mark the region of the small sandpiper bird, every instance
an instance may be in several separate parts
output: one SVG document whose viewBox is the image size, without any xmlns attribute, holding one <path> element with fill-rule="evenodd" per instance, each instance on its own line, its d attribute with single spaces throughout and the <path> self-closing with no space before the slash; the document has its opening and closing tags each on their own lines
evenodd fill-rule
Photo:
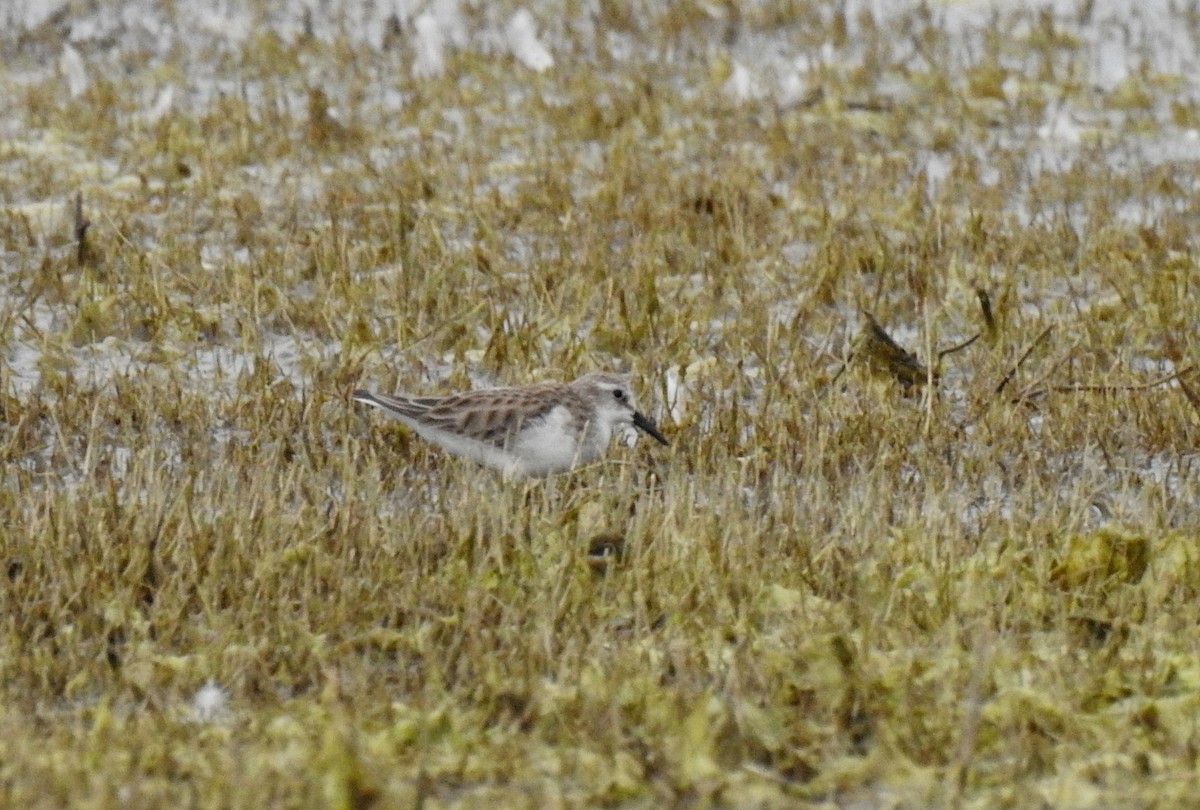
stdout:
<svg viewBox="0 0 1200 810">
<path fill-rule="evenodd" d="M 470 458 L 514 476 L 541 476 L 564 471 L 599 458 L 606 450 L 615 429 L 631 426 L 641 429 L 663 445 L 669 444 L 654 423 L 636 409 L 628 378 L 613 373 L 599 372 L 587 374 L 570 383 L 549 383 L 510 388 L 482 389 L 442 397 L 388 396 L 357 389 L 351 398 L 378 408 L 409 426 L 419 435 L 454 454 Z"/>
</svg>

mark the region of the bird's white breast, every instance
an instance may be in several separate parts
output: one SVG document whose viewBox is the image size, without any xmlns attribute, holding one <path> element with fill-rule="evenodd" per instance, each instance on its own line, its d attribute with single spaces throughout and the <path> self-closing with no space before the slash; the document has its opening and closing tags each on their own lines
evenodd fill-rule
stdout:
<svg viewBox="0 0 1200 810">
<path fill-rule="evenodd" d="M 603 448 L 595 448 L 586 443 L 581 447 L 580 442 L 583 425 L 577 424 L 566 407 L 559 405 L 554 408 L 542 419 L 525 426 L 518 435 L 511 448 L 517 471 L 532 475 L 538 475 L 569 469 L 577 464 L 586 462 L 595 458 Z"/>
</svg>

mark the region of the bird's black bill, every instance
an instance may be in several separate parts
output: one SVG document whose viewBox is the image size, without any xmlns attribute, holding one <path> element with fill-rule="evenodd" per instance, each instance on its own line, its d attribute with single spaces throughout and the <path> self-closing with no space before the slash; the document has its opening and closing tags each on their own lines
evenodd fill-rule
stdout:
<svg viewBox="0 0 1200 810">
<path fill-rule="evenodd" d="M 633 413 L 633 424 L 636 428 L 640 429 L 648 434 L 663 445 L 669 445 L 668 441 L 659 431 L 655 423 L 643 415 L 639 412 Z"/>
</svg>

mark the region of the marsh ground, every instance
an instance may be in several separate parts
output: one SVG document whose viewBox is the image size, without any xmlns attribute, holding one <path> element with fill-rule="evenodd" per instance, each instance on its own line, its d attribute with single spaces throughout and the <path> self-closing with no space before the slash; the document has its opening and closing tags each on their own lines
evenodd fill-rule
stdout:
<svg viewBox="0 0 1200 810">
<path fill-rule="evenodd" d="M 0 10 L 0 438 L 4 486 L 0 493 L 0 804 L 17 807 L 1176 807 L 1200 790 L 1200 531 L 1197 214 L 1200 209 L 1200 12 L 1193 5 L 908 3 L 567 3 L 293 4 L 272 0 L 196 4 L 14 1 Z M 614 446 L 608 461 L 541 482 L 513 483 L 443 455 L 347 401 L 354 386 L 434 391 L 571 376 L 594 368 L 628 369 L 673 446 Z M 868 313 L 927 366 L 926 382 L 903 388 L 874 344 L 859 340 Z M 595 544 L 622 552 L 590 559 Z"/>
</svg>

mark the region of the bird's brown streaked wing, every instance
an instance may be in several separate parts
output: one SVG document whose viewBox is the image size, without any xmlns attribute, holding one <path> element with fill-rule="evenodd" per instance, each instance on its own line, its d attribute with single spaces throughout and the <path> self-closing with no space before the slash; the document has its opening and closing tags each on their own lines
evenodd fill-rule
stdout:
<svg viewBox="0 0 1200 810">
<path fill-rule="evenodd" d="M 483 389 L 447 397 L 434 404 L 418 417 L 427 424 L 500 447 L 505 446 L 516 429 L 543 418 L 553 409 L 555 402 L 546 398 L 544 394 L 558 386 L 538 386 L 522 389 Z M 519 418 L 514 422 L 509 420 L 515 412 Z"/>
</svg>

